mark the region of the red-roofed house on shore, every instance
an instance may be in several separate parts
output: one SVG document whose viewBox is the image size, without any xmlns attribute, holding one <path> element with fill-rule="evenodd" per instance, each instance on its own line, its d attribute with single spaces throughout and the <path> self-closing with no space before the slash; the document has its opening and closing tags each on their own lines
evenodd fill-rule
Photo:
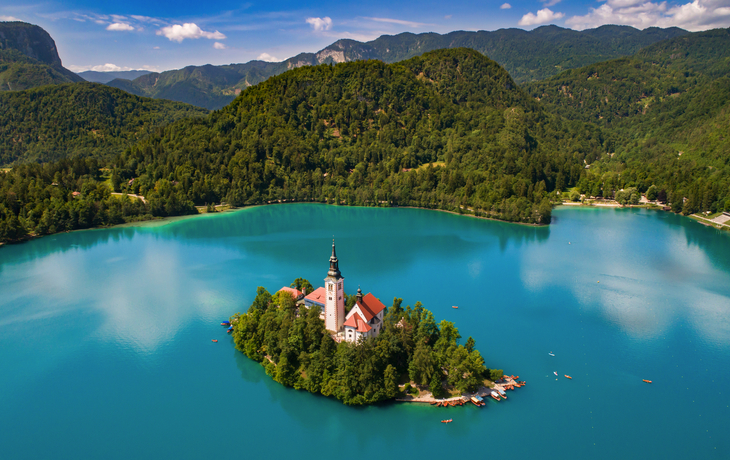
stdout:
<svg viewBox="0 0 730 460">
<path fill-rule="evenodd" d="M 356 303 L 347 315 L 345 315 L 344 304 L 344 278 L 339 270 L 334 240 L 330 260 L 330 268 L 325 279 L 325 287 L 321 287 L 305 297 L 305 305 L 310 308 L 316 306 L 324 310 L 325 327 L 339 341 L 344 340 L 350 342 L 354 342 L 370 337 L 376 337 L 381 332 L 386 308 L 371 292 L 364 296 L 359 288 Z"/>
</svg>

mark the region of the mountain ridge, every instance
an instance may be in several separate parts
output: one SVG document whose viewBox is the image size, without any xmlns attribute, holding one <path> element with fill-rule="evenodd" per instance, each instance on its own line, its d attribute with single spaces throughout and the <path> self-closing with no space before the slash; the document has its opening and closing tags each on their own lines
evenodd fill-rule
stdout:
<svg viewBox="0 0 730 460">
<path fill-rule="evenodd" d="M 367 43 L 349 39 L 340 39 L 316 53 L 300 53 L 281 62 L 250 61 L 242 64 L 190 66 L 181 69 L 149 74 L 134 80 L 112 80 L 107 84 L 141 96 L 176 100 L 215 110 L 227 105 L 243 90 L 270 77 L 301 66 L 375 59 L 388 63 L 398 62 L 437 49 L 466 47 L 473 49 L 496 61 L 506 69 L 518 84 L 541 79 L 558 73 L 565 68 L 575 68 L 587 64 L 633 54 L 643 47 L 661 40 L 689 33 L 678 28 L 640 30 L 626 26 L 605 26 L 580 32 L 555 26 L 543 26 L 530 31 L 519 29 L 500 29 L 496 31 L 454 31 L 443 35 L 433 32 L 418 34 L 407 32 L 395 35 L 384 35 Z M 539 62 L 539 67 L 532 63 Z"/>
<path fill-rule="evenodd" d="M 113 71 L 99 71 L 87 70 L 76 74 L 86 81 L 105 84 L 115 79 L 134 79 L 153 72 L 152 71 L 144 70 Z"/>
</svg>

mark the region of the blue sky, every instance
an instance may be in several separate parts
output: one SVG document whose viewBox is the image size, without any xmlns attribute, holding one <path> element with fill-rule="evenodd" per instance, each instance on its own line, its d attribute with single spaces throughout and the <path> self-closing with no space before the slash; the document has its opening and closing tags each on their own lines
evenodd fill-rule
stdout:
<svg viewBox="0 0 730 460">
<path fill-rule="evenodd" d="M 55 39 L 64 65 L 74 71 L 146 69 L 160 71 L 179 68 L 189 65 L 241 63 L 254 59 L 282 60 L 303 52 L 314 52 L 343 37 L 367 42 L 384 34 L 435 32 L 444 33 L 456 30 L 493 30 L 516 27 L 530 30 L 543 24 L 554 24 L 579 30 L 607 24 L 624 24 L 640 28 L 677 26 L 693 31 L 730 26 L 730 0 L 659 1 L 645 0 L 507 0 L 475 2 L 461 0 L 441 1 L 400 1 L 348 2 L 324 0 L 319 2 L 271 0 L 266 2 L 239 2 L 235 1 L 193 2 L 182 0 L 103 2 L 88 0 L 51 1 L 35 3 L 31 0 L 4 0 L 0 7 L 0 20 L 20 20 L 41 26 Z"/>
</svg>

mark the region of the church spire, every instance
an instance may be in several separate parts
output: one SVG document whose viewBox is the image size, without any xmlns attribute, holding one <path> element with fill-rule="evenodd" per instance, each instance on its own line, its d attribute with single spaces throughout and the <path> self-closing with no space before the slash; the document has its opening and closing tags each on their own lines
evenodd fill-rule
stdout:
<svg viewBox="0 0 730 460">
<path fill-rule="evenodd" d="M 330 258 L 330 268 L 328 272 L 328 276 L 331 276 L 337 278 L 341 278 L 341 273 L 338 267 L 338 259 L 336 255 L 335 242 L 333 237 L 332 254 Z"/>
</svg>

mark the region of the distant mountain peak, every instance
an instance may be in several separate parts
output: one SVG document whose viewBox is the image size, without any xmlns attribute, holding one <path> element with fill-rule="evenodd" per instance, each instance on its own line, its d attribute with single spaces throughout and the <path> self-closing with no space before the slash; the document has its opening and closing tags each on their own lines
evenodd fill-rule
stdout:
<svg viewBox="0 0 730 460">
<path fill-rule="evenodd" d="M 389 63 L 406 60 L 437 49 L 471 48 L 489 57 L 505 68 L 517 84 L 548 78 L 564 70 L 633 54 L 642 48 L 664 39 L 687 33 L 679 29 L 663 29 L 643 31 L 627 26 L 608 26 L 580 31 L 549 25 L 529 31 L 513 28 L 494 31 L 454 31 L 443 35 L 431 32 L 418 34 L 407 32 L 394 35 L 384 35 L 365 43 L 350 39 L 340 39 L 315 53 L 301 53 L 282 62 L 251 61 L 243 64 L 192 67 L 160 73 L 153 86 L 145 76 L 132 81 L 115 80 L 109 84 L 145 96 L 176 100 L 211 109 L 218 109 L 231 102 L 238 92 L 288 70 L 310 65 L 331 64 L 374 59 Z"/>
<path fill-rule="evenodd" d="M 54 40 L 45 30 L 38 26 L 18 21 L 12 22 L 0 22 L 0 50 L 14 49 L 35 60 L 53 67 L 61 67 L 62 63 Z"/>
<path fill-rule="evenodd" d="M 45 30 L 38 26 L 22 22 L 0 22 L 0 78 L 0 91 L 9 90 L 21 90 L 44 85 L 84 81 L 83 79 L 62 66 L 55 42 Z"/>
</svg>

